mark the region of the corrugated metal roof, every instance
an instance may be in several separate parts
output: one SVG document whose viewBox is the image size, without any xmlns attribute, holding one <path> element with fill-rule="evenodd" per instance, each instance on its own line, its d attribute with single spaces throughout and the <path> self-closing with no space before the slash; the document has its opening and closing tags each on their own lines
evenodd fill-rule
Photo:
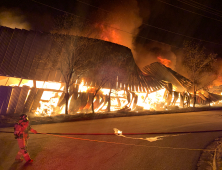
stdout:
<svg viewBox="0 0 222 170">
<path fill-rule="evenodd" d="M 44 33 L 35 31 L 30 31 L 18 29 L 13 29 L 1 26 L 0 27 L 0 75 L 3 76 L 17 77 L 27 79 L 39 80 L 44 81 L 49 81 L 64 82 L 62 74 L 59 70 L 53 70 L 45 69 L 47 64 L 58 64 L 57 60 L 53 58 L 53 51 L 59 50 L 57 45 L 52 38 L 52 34 L 48 33 Z M 155 79 L 155 77 L 148 77 L 143 75 L 136 65 L 130 49 L 126 47 L 120 45 L 105 41 L 81 37 L 82 38 L 87 40 L 93 42 L 86 53 L 86 55 L 100 55 L 105 58 L 112 59 L 113 56 L 120 56 L 126 59 L 125 66 L 121 66 L 124 70 L 127 65 L 131 65 L 133 69 L 129 70 L 125 70 L 123 76 L 120 76 L 119 83 L 124 83 L 129 86 L 142 86 L 146 87 L 148 91 L 152 92 L 157 90 L 163 87 L 163 83 L 162 80 Z M 51 58 L 50 63 L 44 62 L 38 62 L 39 57 L 44 58 Z M 130 80 L 127 78 L 130 77 Z M 97 51 L 94 49 L 98 49 Z"/>
<path fill-rule="evenodd" d="M 38 70 L 38 63 L 35 63 L 35 58 L 37 54 L 38 51 L 38 53 L 44 51 L 44 50 L 48 50 L 47 47 L 51 45 L 49 41 L 50 41 L 50 36 L 47 34 L 42 33 L 33 31 L 22 30 L 18 29 L 13 29 L 1 26 L 0 29 L 0 40 L 1 44 L 0 49 L 0 74 L 4 76 L 17 77 L 29 79 L 43 80 L 47 80 L 46 76 L 48 71 L 42 70 L 44 69 Z"/>
<path fill-rule="evenodd" d="M 186 91 L 192 87 L 192 82 L 188 79 L 179 74 L 171 69 L 158 62 L 156 62 L 144 67 L 142 71 L 146 74 L 150 76 L 155 77 L 155 79 L 169 82 L 176 86 L 177 87 L 176 91 L 181 92 Z"/>
</svg>

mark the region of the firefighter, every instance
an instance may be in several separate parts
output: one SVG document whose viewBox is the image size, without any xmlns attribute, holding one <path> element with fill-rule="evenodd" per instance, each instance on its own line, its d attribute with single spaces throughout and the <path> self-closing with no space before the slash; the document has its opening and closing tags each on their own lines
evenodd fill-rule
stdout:
<svg viewBox="0 0 222 170">
<path fill-rule="evenodd" d="M 20 115 L 19 121 L 14 127 L 14 134 L 16 139 L 17 139 L 20 150 L 19 150 L 15 159 L 15 161 L 20 162 L 21 162 L 24 160 L 20 157 L 24 156 L 23 157 L 27 163 L 32 163 L 33 161 L 30 157 L 28 152 L 27 149 L 27 140 L 29 137 L 28 132 L 31 131 L 31 132 L 36 134 L 37 132 L 36 130 L 32 129 L 29 123 L 29 120 L 27 115 L 25 114 L 21 114 L 23 115 Z"/>
</svg>

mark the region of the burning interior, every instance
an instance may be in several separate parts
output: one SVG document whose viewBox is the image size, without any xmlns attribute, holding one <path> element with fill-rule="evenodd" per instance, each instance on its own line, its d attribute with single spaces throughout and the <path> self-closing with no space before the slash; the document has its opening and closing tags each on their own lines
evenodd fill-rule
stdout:
<svg viewBox="0 0 222 170">
<path fill-rule="evenodd" d="M 153 63 L 145 67 L 142 71 L 136 66 L 130 49 L 120 45 L 100 40 L 91 39 L 87 38 L 87 41 L 91 41 L 87 55 L 97 55 L 102 54 L 101 57 L 111 59 L 116 56 L 124 57 L 125 65 L 120 66 L 121 70 L 112 83 L 109 78 L 103 85 L 99 87 L 98 78 L 93 78 L 88 74 L 80 78 L 71 84 L 68 89 L 69 96 L 68 105 L 68 114 L 84 113 L 101 112 L 119 111 L 123 112 L 132 111 L 155 110 L 161 110 L 192 106 L 192 82 L 159 62 Z M 11 114 L 31 112 L 37 116 L 49 116 L 65 113 L 65 90 L 66 86 L 64 78 L 59 70 L 50 70 L 44 66 L 50 63 L 43 63 L 36 60 L 40 54 L 45 58 L 52 55 L 57 46 L 53 41 L 49 34 L 32 31 L 13 29 L 0 26 L 0 40 L 1 44 L 0 51 L 0 114 Z M 213 94 L 205 91 L 199 91 L 197 98 L 197 104 L 206 104 L 214 101 L 218 101 L 222 99 L 220 95 Z M 87 72 L 95 73 L 94 68 Z M 112 71 L 107 66 L 107 73 Z M 60 62 L 52 59 L 52 63 Z"/>
</svg>

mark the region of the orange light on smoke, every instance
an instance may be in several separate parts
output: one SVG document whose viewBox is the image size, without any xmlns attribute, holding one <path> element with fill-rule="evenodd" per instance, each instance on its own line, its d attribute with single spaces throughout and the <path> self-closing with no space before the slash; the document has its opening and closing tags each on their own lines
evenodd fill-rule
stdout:
<svg viewBox="0 0 222 170">
<path fill-rule="evenodd" d="M 222 85 L 222 76 L 220 75 L 218 75 L 217 79 L 213 81 L 213 85 L 212 85 L 207 88 L 212 88 L 214 86 L 218 86 Z"/>
<path fill-rule="evenodd" d="M 116 30 L 117 26 L 111 25 L 111 27 L 108 27 L 106 26 L 102 23 L 98 23 L 94 26 L 97 28 L 101 30 L 100 40 L 101 39 L 107 41 L 108 41 L 119 44 L 120 42 L 120 37 Z"/>
<path fill-rule="evenodd" d="M 167 67 L 170 67 L 171 61 L 172 60 L 165 59 L 160 56 L 158 57 L 157 58 L 159 62 Z"/>
</svg>

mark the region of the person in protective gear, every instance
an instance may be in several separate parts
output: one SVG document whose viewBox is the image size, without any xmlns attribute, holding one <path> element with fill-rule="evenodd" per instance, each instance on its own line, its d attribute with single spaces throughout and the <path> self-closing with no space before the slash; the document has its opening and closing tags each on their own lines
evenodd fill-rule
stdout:
<svg viewBox="0 0 222 170">
<path fill-rule="evenodd" d="M 27 115 L 26 114 L 22 114 L 21 116 L 20 114 L 19 122 L 15 124 L 14 129 L 14 133 L 16 140 L 17 138 L 18 144 L 18 145 L 20 149 L 17 154 L 15 160 L 21 162 L 24 160 L 21 157 L 23 156 L 26 162 L 29 163 L 33 162 L 33 160 L 31 159 L 27 150 L 27 140 L 29 137 L 28 132 L 31 131 L 31 132 L 36 134 L 37 132 L 36 130 L 32 129 L 29 123 L 29 120 Z"/>
</svg>

